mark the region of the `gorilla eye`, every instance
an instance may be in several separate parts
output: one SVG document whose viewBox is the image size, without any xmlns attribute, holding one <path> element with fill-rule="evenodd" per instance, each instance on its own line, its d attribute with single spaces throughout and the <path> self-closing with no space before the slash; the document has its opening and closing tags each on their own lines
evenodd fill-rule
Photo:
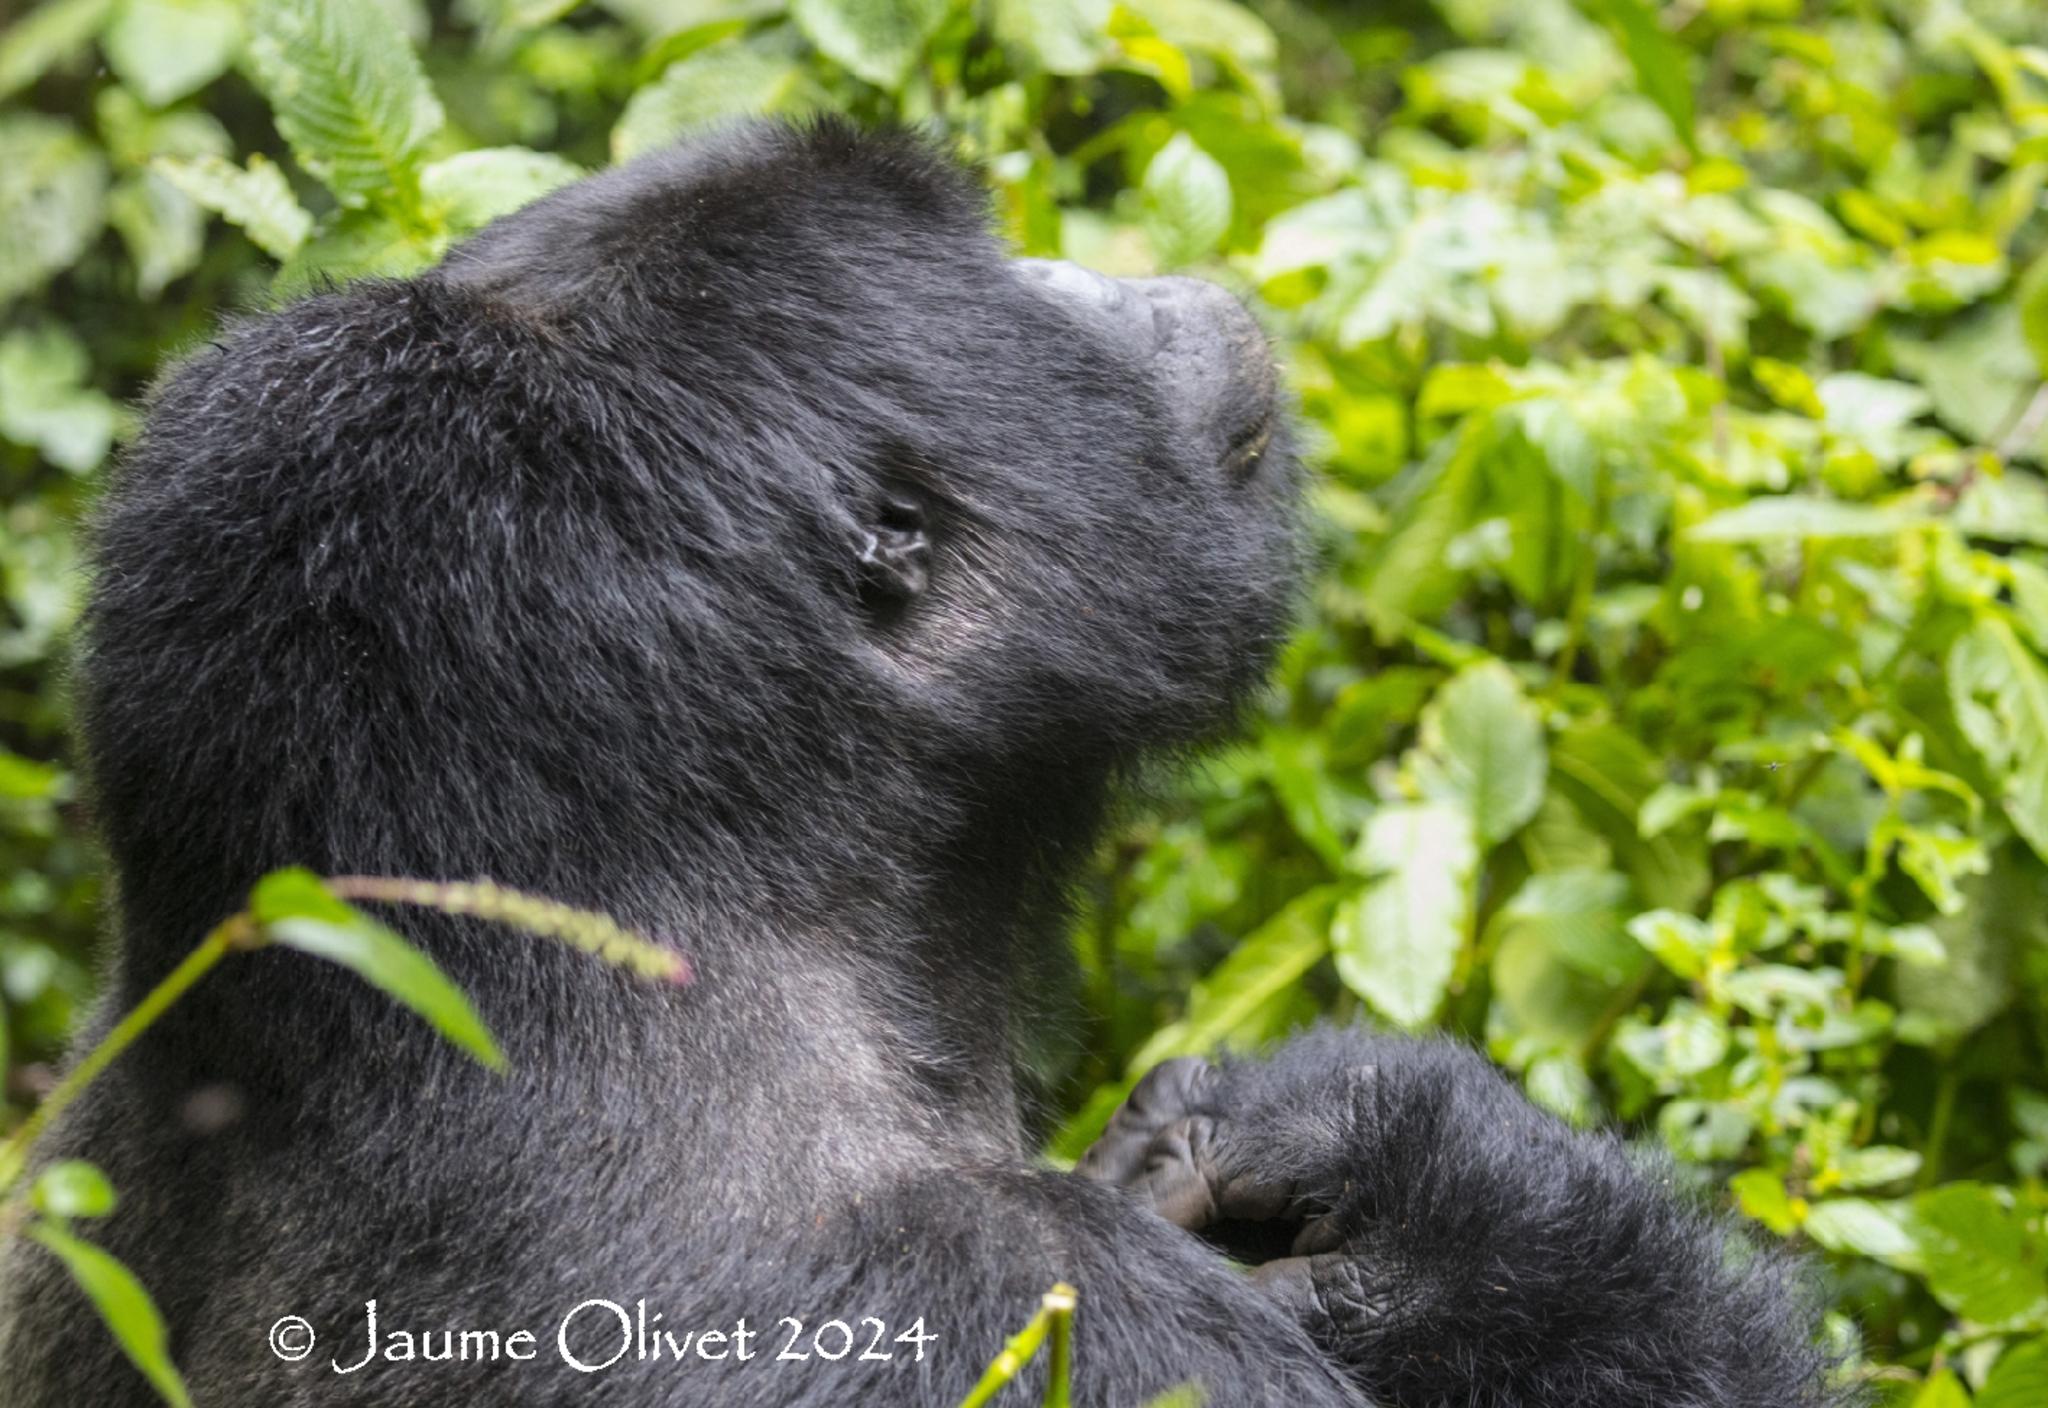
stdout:
<svg viewBox="0 0 2048 1408">
<path fill-rule="evenodd" d="M 877 618 L 887 618 L 927 588 L 930 574 L 931 546 L 923 504 L 907 495 L 891 493 L 877 503 L 861 535 L 858 554 L 862 601 Z"/>
</svg>

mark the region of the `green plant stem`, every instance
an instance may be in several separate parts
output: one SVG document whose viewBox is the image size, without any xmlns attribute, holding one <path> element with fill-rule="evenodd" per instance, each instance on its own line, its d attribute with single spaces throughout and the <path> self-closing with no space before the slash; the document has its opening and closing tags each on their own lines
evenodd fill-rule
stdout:
<svg viewBox="0 0 2048 1408">
<path fill-rule="evenodd" d="M 1073 1313 L 1077 1302 L 1077 1294 L 1072 1287 L 1060 1282 L 1044 1297 L 1043 1305 L 1050 1316 L 1050 1344 L 1047 1387 L 1041 1408 L 1071 1408 L 1071 1334 Z"/>
<path fill-rule="evenodd" d="M 222 922 L 102 1038 L 58 1084 L 0 1150 L 0 1195 L 12 1189 L 25 1172 L 33 1145 L 46 1128 L 157 1019 L 228 954 L 251 943 L 257 932 L 246 913 L 239 913 Z"/>
<path fill-rule="evenodd" d="M 1004 1345 L 957 1408 L 983 1408 L 1031 1362 L 1057 1323 L 1061 1326 L 1051 1374 L 1044 1405 L 1066 1405 L 1069 1401 L 1069 1363 L 1063 1346 L 1078 1292 L 1061 1282 L 1043 1296 L 1038 1311 L 1028 1323 Z"/>
<path fill-rule="evenodd" d="M 1917 1184 L 1920 1188 L 1931 1188 L 1938 1182 L 1947 1140 L 1952 1123 L 1961 1078 L 1953 1063 L 1953 1051 L 1945 1052 L 1930 1121 L 1930 1127 Z"/>
</svg>

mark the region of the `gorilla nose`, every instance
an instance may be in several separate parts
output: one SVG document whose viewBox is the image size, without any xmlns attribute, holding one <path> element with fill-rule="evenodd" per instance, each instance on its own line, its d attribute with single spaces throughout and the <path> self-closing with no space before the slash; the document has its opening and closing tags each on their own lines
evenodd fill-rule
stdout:
<svg viewBox="0 0 2048 1408">
<path fill-rule="evenodd" d="M 1278 393 L 1277 372 L 1263 331 L 1235 296 L 1213 283 L 1175 276 L 1120 280 L 1063 260 L 1021 259 L 1014 262 L 1021 276 L 1102 326 L 1105 333 L 1151 367 L 1164 396 L 1196 444 L 1236 478 L 1250 475 L 1271 438 Z"/>
</svg>

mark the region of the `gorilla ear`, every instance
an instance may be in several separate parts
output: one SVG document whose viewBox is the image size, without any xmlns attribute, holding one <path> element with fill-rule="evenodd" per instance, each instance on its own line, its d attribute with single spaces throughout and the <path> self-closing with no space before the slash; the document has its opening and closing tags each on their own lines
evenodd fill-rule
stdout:
<svg viewBox="0 0 2048 1408">
<path fill-rule="evenodd" d="M 860 532 L 858 555 L 863 597 L 877 610 L 901 606 L 924 592 L 929 583 L 931 552 L 924 507 L 919 502 L 899 493 L 883 497 Z"/>
</svg>

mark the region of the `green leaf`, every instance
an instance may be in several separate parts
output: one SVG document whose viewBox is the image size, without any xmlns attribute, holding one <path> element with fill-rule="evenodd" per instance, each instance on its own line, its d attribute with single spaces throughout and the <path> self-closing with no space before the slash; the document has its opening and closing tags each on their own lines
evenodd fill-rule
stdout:
<svg viewBox="0 0 2048 1408">
<path fill-rule="evenodd" d="M 114 1210 L 117 1200 L 113 1187 L 97 1167 L 84 1161 L 72 1159 L 52 1163 L 37 1176 L 31 1192 L 32 1205 L 39 1211 L 57 1218 L 105 1216 Z"/>
<path fill-rule="evenodd" d="M 1273 1035 L 1273 1024 L 1265 1019 L 1280 1001 L 1297 991 L 1303 977 L 1329 952 L 1328 921 L 1336 890 L 1325 885 L 1302 893 L 1235 946 L 1228 957 L 1194 987 L 1185 1017 L 1155 1031 L 1129 1062 L 1133 1076 L 1176 1056 L 1206 1054 L 1227 1043 L 1250 1044 Z"/>
<path fill-rule="evenodd" d="M 105 159 L 68 123 L 36 114 L 0 115 L 0 305 L 37 288 L 51 276 L 67 268 L 89 248 L 103 227 L 107 171 Z"/>
<path fill-rule="evenodd" d="M 266 875 L 251 893 L 250 912 L 271 941 L 342 965 L 416 1012 L 439 1032 L 492 1070 L 502 1070 L 506 1063 L 493 1038 L 463 992 L 451 982 L 431 960 L 395 933 L 337 899 L 313 873 L 293 867 Z"/>
<path fill-rule="evenodd" d="M 303 246 L 279 268 L 272 287 L 277 297 L 290 297 L 327 283 L 367 277 L 405 277 L 433 264 L 443 252 L 443 240 L 425 236 L 382 215 L 366 211 L 352 211 Z"/>
<path fill-rule="evenodd" d="M 2048 253 L 2044 253 L 2031 264 L 2018 283 L 2015 299 L 2023 337 L 2035 360 L 2040 375 L 2048 378 Z"/>
<path fill-rule="evenodd" d="M 241 17 L 235 0 L 122 0 L 102 38 L 102 48 L 114 73 L 153 107 L 163 107 L 199 89 L 226 70 L 233 59 L 241 37 Z"/>
<path fill-rule="evenodd" d="M 997 37 L 1028 70 L 1065 75 L 1093 73 L 1109 52 L 1106 33 L 1111 11 L 1111 0 L 990 0 L 992 29 Z"/>
<path fill-rule="evenodd" d="M 249 36 L 245 51 L 253 78 L 272 106 L 277 125 L 301 165 L 330 189 L 341 204 L 352 209 L 374 205 L 404 219 L 418 217 L 418 168 L 430 140 L 443 126 L 444 116 L 414 51 L 393 14 L 382 5 L 355 0 L 254 0 L 248 15 Z"/>
<path fill-rule="evenodd" d="M 1694 541 L 1749 543 L 1789 540 L 1848 538 L 1892 538 L 1925 519 L 1922 514 L 1803 495 L 1761 496 L 1716 514 L 1686 530 L 1685 537 Z"/>
<path fill-rule="evenodd" d="M 84 49 L 103 26 L 115 0 L 50 0 L 0 28 L 0 99 L 7 98 L 37 80 L 45 73 Z"/>
<path fill-rule="evenodd" d="M 1970 1408 L 1969 1394 L 1953 1370 L 1944 1368 L 1930 1374 L 1911 1400 L 1910 1408 Z"/>
<path fill-rule="evenodd" d="M 1891 1146 L 1871 1146 L 1846 1151 L 1837 1162 L 1835 1169 L 1839 1186 L 1852 1189 L 1872 1188 L 1902 1182 L 1915 1176 L 1921 1168 L 1922 1156 L 1913 1150 Z"/>
<path fill-rule="evenodd" d="M 1540 933 L 1550 949 L 1577 971 L 1606 984 L 1620 983 L 1642 969 L 1645 955 L 1624 929 L 1621 911 L 1631 891 L 1627 877 L 1611 870 L 1570 869 L 1530 875 L 1494 918 L 1504 933 L 1526 928 Z"/>
<path fill-rule="evenodd" d="M 793 0 L 790 13 L 801 31 L 823 53 L 869 83 L 893 91 L 900 88 L 928 42 L 952 8 L 951 0 Z"/>
<path fill-rule="evenodd" d="M 187 197 L 242 229 L 258 247 L 278 260 L 290 259 L 304 245 L 312 230 L 312 217 L 300 206 L 283 171 L 260 154 L 251 154 L 246 168 L 215 156 L 157 158 L 151 167 Z"/>
<path fill-rule="evenodd" d="M 1340 904 L 1332 920 L 1331 941 L 1340 978 L 1382 1015 L 1402 1027 L 1419 1028 L 1431 1019 L 1447 991 L 1470 919 L 1478 857 L 1473 818 L 1456 804 L 1436 802 L 1388 806 L 1370 818 L 1352 863 L 1372 878 L 1363 889 Z"/>
<path fill-rule="evenodd" d="M 1986 612 L 1952 645 L 1945 665 L 1950 699 L 1963 732 L 2002 784 L 2001 802 L 2009 819 L 2038 855 L 2048 860 L 2048 672 L 2002 616 Z"/>
<path fill-rule="evenodd" d="M 1957 1182 L 1920 1195 L 1914 1202 L 1917 1237 L 1930 1290 L 1942 1304 L 1962 1318 L 1986 1325 L 1999 1325 L 2048 1307 L 2048 1243 L 1989 1186 Z"/>
<path fill-rule="evenodd" d="M 1644 904 L 1681 911 L 1690 910 L 1707 888 L 1709 877 L 1704 846 L 1695 838 L 1670 832 L 1646 838 L 1639 829 L 1638 816 L 1643 804 L 1665 780 L 1659 763 L 1636 737 L 1610 724 L 1583 724 L 1564 729 L 1552 740 L 1549 751 L 1551 788 L 1611 845 L 1619 867 L 1629 874 Z"/>
<path fill-rule="evenodd" d="M 669 144 L 695 130 L 730 118 L 775 113 L 792 114 L 819 105 L 817 95 L 796 58 L 764 47 L 738 40 L 714 45 L 670 66 L 656 82 L 641 89 L 632 96 L 611 136 L 613 159 L 622 161 Z"/>
<path fill-rule="evenodd" d="M 1917 1247 L 1898 1205 L 1885 1205 L 1859 1198 L 1837 1198 L 1819 1204 L 1811 1210 L 1804 1225 L 1805 1232 L 1816 1242 L 1830 1250 L 1888 1260 L 1912 1257 Z"/>
<path fill-rule="evenodd" d="M 1140 17 L 1167 41 L 1183 48 L 1200 49 L 1252 67 L 1271 66 L 1278 53 L 1277 40 L 1271 28 L 1248 8 L 1226 0 L 1128 0 L 1126 8 Z"/>
<path fill-rule="evenodd" d="M 1697 150 L 1695 103 L 1690 77 L 1692 54 L 1663 28 L 1658 15 L 1644 0 L 1600 0 L 1600 6 L 1620 33 L 1626 55 L 1634 69 L 1641 91 L 1665 113 L 1679 139 L 1690 149 Z"/>
<path fill-rule="evenodd" d="M 1781 1177 L 1768 1169 L 1750 1168 L 1730 1178 L 1729 1186 L 1743 1212 L 1781 1236 L 1790 1235 L 1798 1226 L 1798 1215 Z"/>
<path fill-rule="evenodd" d="M 584 175 L 583 169 L 562 157 L 518 147 L 475 149 L 429 164 L 422 172 L 422 190 L 428 202 L 439 211 L 452 229 L 462 232 L 475 230 Z"/>
<path fill-rule="evenodd" d="M 1653 1024 L 1637 1021 L 1625 1022 L 1616 1032 L 1615 1047 L 1646 1075 L 1668 1088 L 1720 1065 L 1727 1053 L 1730 1040 L 1728 1026 L 1697 1004 L 1683 999 L 1673 1001 L 1663 1021 Z"/>
<path fill-rule="evenodd" d="M 152 169 L 129 174 L 110 194 L 107 205 L 107 220 L 120 235 L 136 267 L 137 293 L 145 300 L 154 299 L 172 281 L 196 268 L 202 255 L 206 218 L 199 205 L 181 192 L 169 179 Z"/>
<path fill-rule="evenodd" d="M 169 1355 L 167 1328 L 146 1290 L 129 1270 L 109 1254 L 46 1222 L 29 1227 L 27 1235 L 59 1258 L 114 1335 L 121 1348 L 155 1390 L 172 1408 L 191 1408 L 191 1398 Z"/>
<path fill-rule="evenodd" d="M 83 383 L 88 370 L 86 348 L 67 329 L 53 323 L 13 331 L 0 340 L 0 437 L 37 449 L 48 462 L 73 473 L 84 473 L 97 467 L 107 454 L 118 426 L 119 412 L 111 398 Z M 18 783 L 22 774 L 16 768 L 13 779 Z"/>
<path fill-rule="evenodd" d="M 1974 1408 L 2037 1408 L 2048 1400 L 2048 1338 L 2036 1337 L 2008 1350 L 1995 1365 L 1974 1401 Z"/>
<path fill-rule="evenodd" d="M 1542 719 L 1507 666 L 1490 661 L 1463 670 L 1441 688 L 1422 715 L 1417 769 L 1425 795 L 1458 800 L 1474 820 L 1482 846 L 1496 845 L 1531 819 L 1543 800 L 1548 764 Z"/>
<path fill-rule="evenodd" d="M 1232 208 L 1230 179 L 1220 164 L 1185 133 L 1177 133 L 1153 156 L 1142 181 L 1146 232 L 1160 264 L 1168 269 L 1184 265 L 1215 251 L 1230 227 Z"/>
</svg>

